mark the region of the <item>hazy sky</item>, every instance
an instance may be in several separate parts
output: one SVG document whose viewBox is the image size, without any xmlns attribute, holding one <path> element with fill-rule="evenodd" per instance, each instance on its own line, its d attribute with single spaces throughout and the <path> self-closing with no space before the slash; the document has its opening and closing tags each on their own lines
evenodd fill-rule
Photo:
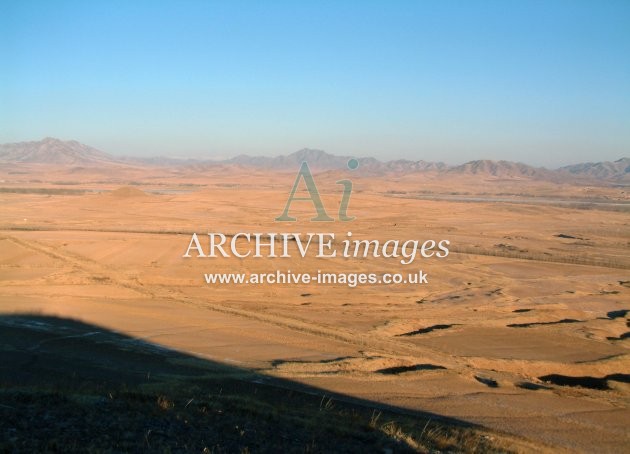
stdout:
<svg viewBox="0 0 630 454">
<path fill-rule="evenodd" d="M 0 0 L 0 142 L 35 140 L 48 136 L 78 140 L 113 154 L 227 157 L 241 153 L 270 155 L 287 154 L 303 147 L 318 148 L 335 154 L 432 160 L 459 163 L 474 159 L 507 159 L 548 166 L 591 160 L 611 160 L 630 155 L 630 1 L 505 1 L 291 1 L 214 2 L 206 1 L 56 1 Z"/>
</svg>

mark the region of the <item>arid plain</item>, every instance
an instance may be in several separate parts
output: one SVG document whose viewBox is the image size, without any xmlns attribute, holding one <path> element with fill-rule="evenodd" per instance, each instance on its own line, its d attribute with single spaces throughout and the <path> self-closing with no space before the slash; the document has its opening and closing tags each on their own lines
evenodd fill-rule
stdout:
<svg viewBox="0 0 630 454">
<path fill-rule="evenodd" d="M 461 419 L 533 441 L 543 449 L 594 452 L 627 452 L 630 441 L 630 199 L 623 187 L 595 186 L 466 175 L 367 175 L 336 170 L 314 174 L 326 208 L 335 216 L 341 197 L 340 179 L 352 178 L 354 188 L 347 214 L 357 218 L 350 222 L 312 223 L 313 205 L 295 201 L 291 210 L 298 222 L 278 223 L 297 171 L 268 171 L 232 166 L 167 168 L 126 165 L 100 168 L 18 164 L 0 168 L 0 309 L 3 314 L 34 313 L 74 318 L 203 358 L 258 371 L 266 376 L 287 378 L 341 394 Z M 295 252 L 291 258 L 183 258 L 192 233 L 283 232 L 334 232 L 342 239 L 349 230 L 355 239 L 451 241 L 448 258 L 418 258 L 408 266 L 389 258 L 302 258 Z M 429 283 L 420 285 L 284 285 L 206 284 L 203 273 L 266 273 L 278 270 L 295 272 L 406 273 L 424 270 Z"/>
</svg>

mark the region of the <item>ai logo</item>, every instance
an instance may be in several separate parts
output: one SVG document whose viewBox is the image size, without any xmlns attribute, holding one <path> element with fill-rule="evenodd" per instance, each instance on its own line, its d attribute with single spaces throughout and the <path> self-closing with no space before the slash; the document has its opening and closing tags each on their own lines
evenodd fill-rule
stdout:
<svg viewBox="0 0 630 454">
<path fill-rule="evenodd" d="M 291 191 L 284 210 L 281 216 L 275 218 L 276 221 L 283 222 L 292 222 L 298 220 L 288 215 L 291 205 L 294 200 L 301 201 L 312 201 L 318 216 L 311 218 L 311 221 L 318 222 L 332 222 L 335 220 L 327 214 L 324 207 L 308 164 L 305 160 L 302 163 Z M 336 184 L 343 185 L 343 193 L 338 212 L 338 217 L 340 221 L 352 221 L 356 217 L 347 215 L 347 211 L 352 190 L 352 182 L 347 179 L 336 181 Z M 296 193 L 301 179 L 303 179 L 310 197 L 296 197 Z M 359 161 L 353 158 L 348 161 L 347 165 L 348 169 L 353 170 L 357 169 L 359 165 Z"/>
</svg>

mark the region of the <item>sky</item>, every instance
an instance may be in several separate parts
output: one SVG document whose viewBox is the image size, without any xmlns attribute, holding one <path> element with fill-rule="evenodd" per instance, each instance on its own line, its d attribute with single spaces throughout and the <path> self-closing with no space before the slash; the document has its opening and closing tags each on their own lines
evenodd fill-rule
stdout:
<svg viewBox="0 0 630 454">
<path fill-rule="evenodd" d="M 551 167 L 577 162 L 611 160 L 630 155 L 630 1 L 595 0 L 497 1 L 244 1 L 64 1 L 0 0 L 0 143 L 36 140 L 49 136 L 77 140 L 115 155 L 225 158 L 241 154 L 276 156 L 309 147 L 340 155 L 371 156 L 381 159 L 419 159 L 457 164 L 476 159 L 503 159 Z"/>
</svg>

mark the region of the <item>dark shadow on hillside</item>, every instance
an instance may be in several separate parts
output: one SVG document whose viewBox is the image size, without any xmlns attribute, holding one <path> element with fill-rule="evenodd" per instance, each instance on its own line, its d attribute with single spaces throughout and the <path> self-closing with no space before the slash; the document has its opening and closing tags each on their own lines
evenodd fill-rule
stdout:
<svg viewBox="0 0 630 454">
<path fill-rule="evenodd" d="M 487 437 L 471 424 L 430 413 L 412 411 L 336 394 L 288 380 L 265 376 L 249 370 L 210 361 L 165 348 L 99 327 L 68 319 L 25 314 L 0 316 L 0 452 L 112 450 L 126 452 L 153 451 L 239 452 L 246 449 L 253 452 L 375 452 L 407 452 L 421 448 L 494 451 Z"/>
</svg>

